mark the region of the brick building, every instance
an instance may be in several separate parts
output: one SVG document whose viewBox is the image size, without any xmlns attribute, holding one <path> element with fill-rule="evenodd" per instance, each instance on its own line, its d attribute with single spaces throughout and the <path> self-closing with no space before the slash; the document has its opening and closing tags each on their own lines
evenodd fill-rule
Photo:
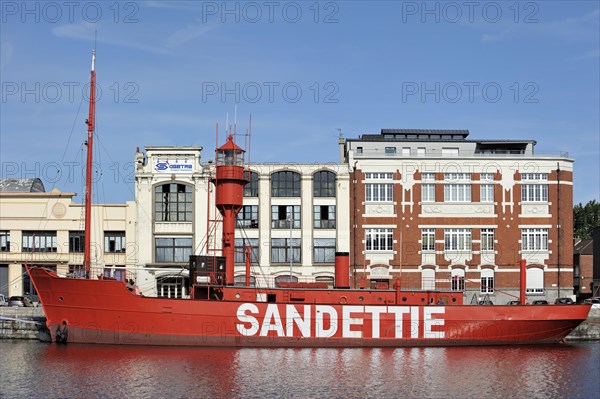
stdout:
<svg viewBox="0 0 600 399">
<path fill-rule="evenodd" d="M 527 291 L 529 300 L 572 296 L 573 268 L 572 200 L 573 162 L 566 154 L 556 155 L 535 154 L 534 149 L 536 142 L 531 140 L 468 140 L 468 130 L 436 130 L 382 129 L 380 134 L 367 134 L 343 142 L 342 154 L 350 169 L 350 219 L 353 232 L 350 245 L 352 271 L 357 285 L 388 286 L 393 279 L 400 279 L 404 288 L 429 289 L 449 288 L 465 292 L 467 302 L 488 295 L 496 303 L 504 303 L 518 295 L 519 279 L 518 261 L 525 259 L 527 263 Z"/>
</svg>

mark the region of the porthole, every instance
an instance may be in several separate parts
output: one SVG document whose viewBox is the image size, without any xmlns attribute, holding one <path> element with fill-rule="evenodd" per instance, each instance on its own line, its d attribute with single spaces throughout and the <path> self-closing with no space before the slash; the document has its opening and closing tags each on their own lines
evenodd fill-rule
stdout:
<svg viewBox="0 0 600 399">
<path fill-rule="evenodd" d="M 407 297 L 402 297 L 402 302 L 406 302 L 407 301 Z"/>
<path fill-rule="evenodd" d="M 64 299 L 61 295 L 59 298 L 60 301 L 63 301 Z"/>
<path fill-rule="evenodd" d="M 360 302 L 364 301 L 364 297 L 362 296 L 361 296 L 358 298 Z"/>
<path fill-rule="evenodd" d="M 239 299 L 240 298 L 240 294 L 238 293 L 236 293 L 235 296 L 236 299 Z"/>
</svg>

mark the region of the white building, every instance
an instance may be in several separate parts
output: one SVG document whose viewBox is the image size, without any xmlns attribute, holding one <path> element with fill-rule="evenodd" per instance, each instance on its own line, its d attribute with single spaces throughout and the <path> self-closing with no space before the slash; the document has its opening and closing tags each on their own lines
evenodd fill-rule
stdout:
<svg viewBox="0 0 600 399">
<path fill-rule="evenodd" d="M 333 282 L 335 252 L 348 252 L 350 239 L 349 202 L 349 174 L 347 164 L 252 164 L 250 168 L 249 182 L 244 189 L 244 205 L 238 216 L 238 227 L 236 231 L 236 282 L 244 281 L 245 265 L 243 246 L 250 246 L 252 250 L 251 274 L 253 283 L 263 286 L 289 279 L 291 265 L 293 280 Z M 146 294 L 172 297 L 187 296 L 186 286 L 188 258 L 190 254 L 220 254 L 221 236 L 220 218 L 214 206 L 214 185 L 210 182 L 214 169 L 213 161 L 201 162 L 201 147 L 163 147 L 149 146 L 144 153 L 136 154 L 136 202 L 138 206 L 136 239 L 139 265 L 144 267 L 138 274 L 138 283 Z"/>
</svg>

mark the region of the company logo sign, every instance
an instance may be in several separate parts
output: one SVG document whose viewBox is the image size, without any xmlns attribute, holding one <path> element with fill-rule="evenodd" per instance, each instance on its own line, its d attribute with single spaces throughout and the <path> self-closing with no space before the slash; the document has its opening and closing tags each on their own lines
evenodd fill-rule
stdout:
<svg viewBox="0 0 600 399">
<path fill-rule="evenodd" d="M 193 172 L 193 160 L 174 160 L 157 160 L 154 165 L 154 170 L 156 173 L 179 174 L 189 174 Z"/>
</svg>

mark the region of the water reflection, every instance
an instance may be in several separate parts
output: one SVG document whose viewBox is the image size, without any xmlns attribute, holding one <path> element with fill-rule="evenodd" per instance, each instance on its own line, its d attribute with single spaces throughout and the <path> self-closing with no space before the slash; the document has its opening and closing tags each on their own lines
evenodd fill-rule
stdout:
<svg viewBox="0 0 600 399">
<path fill-rule="evenodd" d="M 231 398 L 273 397 L 318 398 L 330 397 L 425 398 L 517 397 L 540 398 L 554 397 L 587 398 L 600 397 L 600 342 L 553 346 L 437 348 L 362 349 L 224 349 L 202 348 L 136 347 L 80 345 L 57 346 L 31 342 L 1 341 L 0 397 L 74 397 L 141 398 L 153 397 L 176 398 L 200 397 Z"/>
</svg>

